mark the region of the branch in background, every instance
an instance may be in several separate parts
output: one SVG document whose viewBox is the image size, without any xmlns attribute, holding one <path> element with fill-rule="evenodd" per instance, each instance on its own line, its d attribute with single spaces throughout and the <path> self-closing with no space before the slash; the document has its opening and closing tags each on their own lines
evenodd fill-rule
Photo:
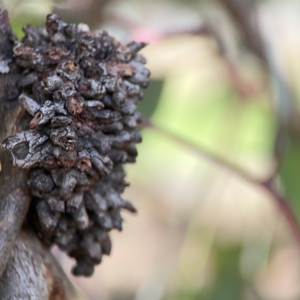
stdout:
<svg viewBox="0 0 300 300">
<path fill-rule="evenodd" d="M 202 148 L 200 148 L 169 132 L 155 125 L 148 120 L 145 120 L 145 126 L 156 130 L 180 144 L 189 150 L 228 170 L 244 180 L 260 187 L 271 196 L 288 223 L 299 245 L 300 245 L 300 230 L 293 212 L 285 199 L 276 191 L 272 185 L 272 180 L 277 175 L 277 171 L 272 175 L 272 179 L 267 181 L 261 181 L 234 165 L 225 161 L 219 157 Z M 278 85 L 282 86 L 282 81 L 278 81 L 278 74 L 274 72 L 274 68 L 270 60 L 270 53 L 266 49 L 258 27 L 257 17 L 254 6 L 249 1 L 241 0 L 220 0 L 224 7 L 229 13 L 232 19 L 240 30 L 249 49 L 264 63 L 263 68 L 267 75 L 275 77 Z M 242 98 L 246 98 L 255 94 L 263 92 L 267 89 L 266 85 L 258 86 L 244 79 L 239 69 L 233 61 L 228 57 L 225 43 L 220 32 L 208 24 L 203 23 L 193 28 L 172 31 L 156 32 L 150 36 L 158 39 L 169 38 L 174 36 L 187 35 L 198 35 L 210 37 L 216 41 L 220 55 L 223 57 L 230 80 L 235 89 Z M 128 20 L 121 16 L 115 15 L 109 17 L 115 22 L 123 25 L 133 31 L 138 28 L 140 29 L 140 25 Z M 153 33 L 151 29 L 145 27 L 145 30 Z M 284 88 L 289 88 L 286 84 Z"/>
<path fill-rule="evenodd" d="M 248 99 L 250 98 L 266 92 L 268 83 L 264 82 L 259 84 L 246 78 L 239 69 L 237 63 L 229 57 L 225 40 L 217 26 L 207 20 L 201 22 L 197 25 L 189 28 L 178 28 L 174 30 L 159 30 L 152 28 L 143 26 L 139 23 L 120 14 L 108 13 L 103 16 L 103 22 L 107 24 L 117 24 L 120 28 L 124 28 L 131 33 L 130 39 L 145 42 L 153 43 L 154 41 L 168 39 L 168 38 L 184 36 L 188 35 L 193 36 L 200 36 L 212 39 L 216 44 L 216 51 L 220 56 L 224 62 L 224 66 L 231 85 L 241 99 Z"/>
<path fill-rule="evenodd" d="M 104 17 L 103 11 L 105 7 L 109 2 L 109 0 L 95 0 L 89 1 L 88 6 L 85 1 L 75 0 L 69 0 L 64 3 L 60 3 L 62 1 L 56 0 L 54 5 L 53 12 L 58 14 L 61 18 L 66 20 L 68 22 L 75 22 L 77 23 L 79 19 L 81 23 L 85 23 L 89 25 L 91 29 L 99 28 L 100 24 L 104 21 Z"/>
<path fill-rule="evenodd" d="M 289 137 L 291 132 L 295 132 L 300 137 L 299 128 L 299 112 L 296 106 L 296 97 L 295 93 L 286 80 L 283 75 L 274 56 L 274 49 L 270 48 L 268 39 L 263 39 L 261 34 L 253 1 L 249 0 L 219 0 L 230 14 L 231 18 L 237 25 L 244 37 L 244 40 L 249 49 L 264 62 L 264 68 L 270 79 L 273 79 L 278 89 L 278 104 L 277 102 L 278 126 L 276 141 L 274 147 L 274 154 L 278 164 L 278 171 L 286 153 L 286 151 L 289 145 Z"/>
<path fill-rule="evenodd" d="M 199 157 L 207 160 L 211 162 L 220 167 L 224 168 L 232 174 L 246 182 L 251 184 L 261 189 L 267 193 L 273 201 L 286 221 L 299 247 L 300 247 L 300 228 L 297 222 L 293 211 L 289 205 L 287 200 L 282 196 L 279 193 L 273 186 L 273 180 L 261 180 L 256 178 L 241 168 L 225 160 L 217 155 L 213 153 L 201 146 L 192 143 L 184 139 L 154 123 L 148 119 L 144 117 L 142 121 L 142 127 L 151 129 L 170 139 L 194 154 Z"/>
<path fill-rule="evenodd" d="M 246 0 L 220 0 L 224 7 L 230 15 L 232 20 L 236 23 L 237 26 L 240 30 L 249 49 L 253 52 L 265 62 L 266 60 L 263 44 L 260 33 L 258 28 L 258 24 L 256 19 L 257 17 L 255 13 L 253 8 L 252 1 Z"/>
</svg>

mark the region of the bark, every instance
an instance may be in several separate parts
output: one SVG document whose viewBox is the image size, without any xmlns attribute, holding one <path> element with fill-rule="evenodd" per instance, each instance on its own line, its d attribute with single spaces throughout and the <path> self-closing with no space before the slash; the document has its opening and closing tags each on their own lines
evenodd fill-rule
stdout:
<svg viewBox="0 0 300 300">
<path fill-rule="evenodd" d="M 48 299 L 62 300 L 69 299 L 85 299 L 72 285 L 56 261 L 47 248 L 40 243 L 35 234 L 31 232 L 29 228 L 25 229 L 22 229 L 15 242 L 5 271 L 2 276 L 0 283 L 0 299 L 4 300 L 15 299 L 29 300 Z"/>
<path fill-rule="evenodd" d="M 1 164 L 0 181 L 0 291 L 0 299 L 85 299 L 71 284 L 51 254 L 48 248 L 44 246 L 39 240 L 37 236 L 30 231 L 29 227 L 23 226 L 29 206 L 31 198 L 27 186 L 28 174 L 26 170 L 22 170 L 13 166 L 9 153 L 4 151 L 0 146 L 0 160 Z M 18 104 L 19 89 L 17 83 L 20 76 L 15 68 L 12 54 L 13 36 L 10 26 L 7 12 L 0 6 L 0 118 L 1 122 L 0 131 L 0 139 L 1 143 L 7 137 L 16 134 L 22 127 L 20 121 L 24 110 Z"/>
<path fill-rule="evenodd" d="M 0 266 L 0 275 L 2 275 L 8 260 L 17 235 L 20 230 L 28 209 L 30 199 L 26 181 L 27 176 L 26 171 L 20 171 L 13 167 L 8 153 L 1 148 L 0 149 L 1 170 L 0 177 L 0 250 L 1 255 Z M 16 89 L 17 74 L 0 74 L 0 116 L 1 120 L 0 137 L 1 142 L 7 136 L 17 132 L 17 122 L 20 111 L 16 99 L 9 99 L 9 89 Z M 6 11 L 1 11 L 0 20 L 0 38 L 1 60 L 3 65 L 12 60 L 12 44 L 11 40 L 12 36 Z M 7 72 L 6 69 L 1 72 Z"/>
</svg>

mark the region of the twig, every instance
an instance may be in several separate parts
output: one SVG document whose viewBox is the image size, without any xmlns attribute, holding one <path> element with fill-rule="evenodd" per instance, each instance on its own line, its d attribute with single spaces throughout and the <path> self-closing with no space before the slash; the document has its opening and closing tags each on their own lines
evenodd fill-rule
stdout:
<svg viewBox="0 0 300 300">
<path fill-rule="evenodd" d="M 265 53 L 263 47 L 261 36 L 259 31 L 257 21 L 257 17 L 254 6 L 251 1 L 239 0 L 220 0 L 224 7 L 228 12 L 232 20 L 237 24 L 237 28 L 239 28 L 244 37 L 245 42 L 251 51 L 253 52 L 265 62 L 266 60 Z"/>
<path fill-rule="evenodd" d="M 204 158 L 209 161 L 225 169 L 248 183 L 260 188 L 266 192 L 270 197 L 278 208 L 280 212 L 285 219 L 299 247 L 300 247 L 300 228 L 293 211 L 289 205 L 286 199 L 281 195 L 276 190 L 273 186 L 273 180 L 260 180 L 256 178 L 244 170 L 237 166 L 225 160 L 217 155 L 213 153 L 201 146 L 193 144 L 193 143 L 184 139 L 154 123 L 147 118 L 143 118 L 142 127 L 151 129 L 156 131 L 168 138 L 174 141 L 189 151 L 194 153 L 199 157 Z"/>
<path fill-rule="evenodd" d="M 256 290 L 255 288 L 251 283 L 245 282 L 247 285 L 247 287 L 252 296 L 256 297 L 254 298 L 258 300 L 263 300 Z"/>
</svg>

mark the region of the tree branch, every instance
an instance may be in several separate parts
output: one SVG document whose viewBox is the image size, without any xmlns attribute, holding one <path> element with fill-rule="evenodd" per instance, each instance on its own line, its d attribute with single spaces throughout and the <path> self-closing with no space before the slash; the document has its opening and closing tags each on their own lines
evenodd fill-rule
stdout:
<svg viewBox="0 0 300 300">
<path fill-rule="evenodd" d="M 264 49 L 256 18 L 257 18 L 256 14 L 254 13 L 254 9 L 251 1 L 239 0 L 220 0 L 224 7 L 230 15 L 232 20 L 236 23 L 237 26 L 240 30 L 244 37 L 245 42 L 251 51 L 253 52 L 265 62 L 266 62 L 265 52 Z"/>
<path fill-rule="evenodd" d="M 30 199 L 26 182 L 27 176 L 26 172 L 15 169 L 10 162 L 9 154 L 0 147 L 0 159 L 1 163 L 0 184 L 0 251 L 1 255 L 0 260 L 0 277 L 1 277 L 11 253 L 12 248 L 25 218 L 29 205 Z M 20 111 L 16 100 L 15 102 L 13 97 L 18 95 L 16 83 L 19 76 L 12 74 L 6 74 L 10 68 L 9 64 L 12 60 L 12 34 L 7 13 L 5 10 L 0 8 L 0 43 L 1 47 L 0 52 L 0 115 L 1 119 L 0 134 L 0 142 L 8 135 L 16 133 L 17 129 L 16 121 Z M 16 95 L 9 95 L 10 88 L 16 91 Z"/>
<path fill-rule="evenodd" d="M 273 184 L 273 180 L 260 180 L 256 178 L 241 168 L 225 160 L 217 155 L 212 153 L 208 150 L 201 146 L 192 143 L 165 129 L 146 118 L 143 118 L 142 127 L 151 129 L 170 139 L 194 154 L 199 157 L 207 160 L 215 164 L 220 167 L 225 169 L 240 179 L 262 190 L 270 196 L 270 198 L 277 207 L 282 216 L 286 221 L 293 235 L 295 240 L 300 248 L 300 228 L 292 209 L 289 205 L 287 200 L 274 188 Z"/>
<path fill-rule="evenodd" d="M 20 232 L 12 250 L 8 265 L 0 281 L 0 299 L 4 300 L 17 299 L 34 299 L 77 300 L 86 300 L 86 298 L 72 285 L 55 259 L 52 255 L 47 247 L 43 245 L 37 238 L 35 233 L 31 232 L 28 227 Z"/>
</svg>

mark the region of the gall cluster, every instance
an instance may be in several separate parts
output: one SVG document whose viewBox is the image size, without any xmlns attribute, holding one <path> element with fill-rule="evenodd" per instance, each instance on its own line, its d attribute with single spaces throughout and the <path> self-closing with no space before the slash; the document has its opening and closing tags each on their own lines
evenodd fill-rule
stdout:
<svg viewBox="0 0 300 300">
<path fill-rule="evenodd" d="M 136 111 L 137 105 L 143 96 L 142 89 L 147 87 L 150 72 L 144 67 L 145 59 L 138 52 L 146 44 L 133 42 L 126 45 L 122 44 L 105 32 L 90 32 L 86 25 L 67 24 L 53 14 L 47 16 L 46 27 L 24 26 L 25 37 L 13 47 L 17 67 L 22 71 L 23 76 L 19 83 L 20 90 L 19 103 L 23 110 L 22 125 L 24 130 L 7 138 L 1 145 L 10 152 L 15 166 L 30 170 L 28 183 L 32 196 L 31 206 L 28 215 L 28 221 L 34 228 L 38 235 L 49 247 L 55 244 L 77 261 L 72 271 L 76 275 L 90 276 L 94 270 L 94 266 L 100 263 L 103 254 L 110 254 L 111 244 L 108 232 L 113 229 L 122 230 L 122 218 L 119 210 L 125 209 L 135 213 L 135 208 L 120 196 L 127 185 L 123 165 L 134 162 L 137 156 L 136 143 L 141 142 L 141 137 L 136 128 L 140 118 Z"/>
</svg>

